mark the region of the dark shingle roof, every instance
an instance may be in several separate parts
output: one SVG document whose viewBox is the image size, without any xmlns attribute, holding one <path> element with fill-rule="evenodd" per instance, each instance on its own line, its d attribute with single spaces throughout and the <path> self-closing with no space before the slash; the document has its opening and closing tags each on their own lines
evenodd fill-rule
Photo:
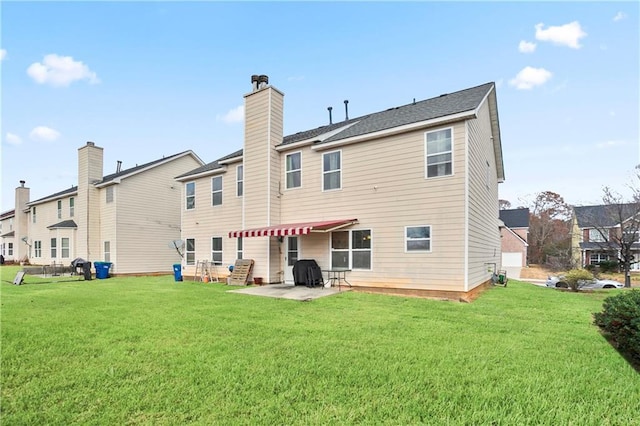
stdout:
<svg viewBox="0 0 640 426">
<path fill-rule="evenodd" d="M 57 198 L 77 192 L 77 186 L 72 186 L 71 188 L 61 191 L 55 193 L 27 203 L 27 205 L 34 205 L 46 200 Z"/>
<path fill-rule="evenodd" d="M 1 213 L 0 216 L 0 220 L 8 218 L 16 216 L 15 215 L 15 209 Z"/>
<path fill-rule="evenodd" d="M 504 222 L 507 227 L 512 228 L 529 228 L 529 217 L 530 217 L 528 208 L 518 208 L 520 209 L 500 210 L 499 215 L 500 220 Z"/>
<path fill-rule="evenodd" d="M 485 84 L 429 99 L 393 108 L 309 130 L 299 132 L 284 137 L 281 146 L 315 138 L 333 131 L 337 131 L 337 133 L 321 141 L 317 141 L 316 144 L 327 143 L 401 126 L 476 110 L 494 87 L 494 82 Z M 242 155 L 243 151 L 239 150 L 234 153 L 206 165 L 183 174 L 176 178 L 185 177 L 217 169 L 222 167 L 217 163 L 225 159 Z M 347 127 L 340 131 L 342 127 Z"/>
<path fill-rule="evenodd" d="M 48 226 L 47 227 L 48 229 L 65 228 L 77 228 L 77 225 L 74 220 L 65 220 L 58 223 Z"/>
<path fill-rule="evenodd" d="M 185 177 L 216 170 L 221 169 L 223 165 L 219 163 L 232 158 L 243 156 L 243 150 L 241 149 L 212 162 L 204 165 L 192 170 L 175 177 L 175 179 L 179 179 Z"/>
<path fill-rule="evenodd" d="M 103 177 L 102 181 L 99 182 L 98 185 L 110 182 L 122 176 L 128 175 L 140 170 L 147 168 L 161 162 L 166 161 L 172 158 L 179 157 L 191 151 L 184 151 L 179 153 L 166 157 L 161 158 L 147 163 L 123 170 L 119 172 L 107 175 Z"/>
<path fill-rule="evenodd" d="M 620 224 L 622 212 L 622 220 L 628 219 L 639 212 L 640 208 L 635 204 L 624 204 L 622 205 L 607 205 L 581 206 L 573 207 L 579 228 L 588 228 L 600 226 L 603 227 L 612 227 Z M 622 211 L 618 210 L 622 207 Z"/>
<path fill-rule="evenodd" d="M 8 232 L 4 234 L 0 235 L 0 237 L 14 237 L 15 235 L 15 231 L 12 231 Z"/>
</svg>

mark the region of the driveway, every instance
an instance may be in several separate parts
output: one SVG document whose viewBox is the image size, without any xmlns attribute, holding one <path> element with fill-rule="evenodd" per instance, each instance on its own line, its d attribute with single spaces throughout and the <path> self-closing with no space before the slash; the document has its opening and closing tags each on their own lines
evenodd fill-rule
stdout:
<svg viewBox="0 0 640 426">
<path fill-rule="evenodd" d="M 507 278 L 510 279 L 514 279 L 518 280 L 520 279 L 521 267 L 503 267 L 503 269 L 507 271 Z"/>
<path fill-rule="evenodd" d="M 297 286 L 290 284 L 272 284 L 268 285 L 242 288 L 237 290 L 229 290 L 229 292 L 259 296 L 288 299 L 302 301 L 308 301 L 322 297 L 333 295 L 341 292 L 338 288 L 332 287 L 327 288 L 323 287 L 315 287 L 311 288 L 304 286 Z"/>
</svg>

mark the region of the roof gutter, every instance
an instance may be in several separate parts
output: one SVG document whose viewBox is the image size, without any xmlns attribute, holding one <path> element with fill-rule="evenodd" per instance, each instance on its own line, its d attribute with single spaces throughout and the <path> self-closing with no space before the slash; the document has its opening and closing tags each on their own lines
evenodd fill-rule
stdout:
<svg viewBox="0 0 640 426">
<path fill-rule="evenodd" d="M 186 176 L 174 178 L 176 181 L 183 182 L 204 177 L 222 174 L 227 172 L 227 167 L 225 166 L 220 168 L 206 171 L 195 174 L 193 174 Z"/>
</svg>

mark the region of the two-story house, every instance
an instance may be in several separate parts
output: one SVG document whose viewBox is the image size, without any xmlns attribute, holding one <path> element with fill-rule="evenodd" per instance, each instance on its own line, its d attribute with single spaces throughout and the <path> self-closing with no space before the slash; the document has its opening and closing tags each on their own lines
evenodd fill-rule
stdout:
<svg viewBox="0 0 640 426">
<path fill-rule="evenodd" d="M 640 239 L 638 221 L 638 206 L 634 204 L 626 204 L 624 205 L 605 205 L 577 206 L 573 208 L 572 227 L 572 259 L 575 264 L 584 266 L 595 265 L 604 261 L 617 261 L 619 257 L 620 241 L 635 241 L 630 245 L 636 259 L 640 259 Z M 640 270 L 640 263 L 632 263 L 631 270 Z M 621 240 L 622 233 L 632 232 L 634 235 L 624 235 L 625 240 Z"/>
<path fill-rule="evenodd" d="M 169 247 L 171 242 L 180 239 L 181 188 L 174 180 L 175 176 L 204 164 L 192 151 L 186 151 L 150 162 L 125 169 L 118 163 L 114 173 L 103 175 L 103 149 L 88 141 L 85 146 L 78 149 L 78 185 L 33 201 L 29 201 L 29 188 L 24 187 L 24 181 L 16 190 L 17 218 L 16 236 L 18 259 L 28 258 L 31 264 L 45 265 L 56 264 L 69 265 L 72 260 L 79 257 L 92 262 L 103 261 L 111 263 L 111 272 L 120 274 L 170 272 L 173 264 L 180 261 L 180 255 Z"/>
<path fill-rule="evenodd" d="M 0 253 L 3 261 L 10 262 L 14 261 L 14 243 L 15 232 L 13 228 L 15 215 L 15 210 L 10 210 L 0 214 Z"/>
<path fill-rule="evenodd" d="M 267 76 L 252 76 L 252 91 L 245 95 L 245 128 L 243 149 L 176 177 L 183 185 L 182 237 L 185 242 L 185 274 L 194 273 L 198 260 L 212 260 L 226 266 L 241 258 L 255 260 L 253 275 L 268 283 L 293 282 L 292 268 L 298 259 L 315 259 L 322 269 L 344 268 L 350 284 L 358 290 L 468 299 L 491 281 L 491 265 L 499 264 L 501 255 L 498 204 L 498 183 L 504 180 L 504 173 L 495 85 L 490 83 L 358 117 L 283 136 L 284 94 L 268 83 Z"/>
<path fill-rule="evenodd" d="M 510 209 L 500 210 L 499 217 L 504 224 L 501 228 L 502 266 L 505 267 L 523 267 L 528 265 L 527 257 L 528 245 L 528 235 L 529 229 L 530 213 L 528 208 L 520 208 L 516 209 Z"/>
</svg>

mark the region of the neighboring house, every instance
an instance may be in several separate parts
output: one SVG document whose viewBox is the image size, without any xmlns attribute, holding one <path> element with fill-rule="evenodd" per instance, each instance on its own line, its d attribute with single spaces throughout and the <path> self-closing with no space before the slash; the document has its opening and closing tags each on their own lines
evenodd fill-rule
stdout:
<svg viewBox="0 0 640 426">
<path fill-rule="evenodd" d="M 499 217 L 504 224 L 501 228 L 502 266 L 505 267 L 524 267 L 528 265 L 527 257 L 529 222 L 529 208 L 518 208 L 520 209 L 500 210 Z"/>
<path fill-rule="evenodd" d="M 14 258 L 15 232 L 13 228 L 15 215 L 15 210 L 10 210 L 0 214 L 0 252 L 5 262 L 13 262 Z"/>
<path fill-rule="evenodd" d="M 346 279 L 359 290 L 441 297 L 470 298 L 491 281 L 490 265 L 499 264 L 501 255 L 498 210 L 498 183 L 504 180 L 504 173 L 495 85 L 490 83 L 434 98 L 339 122 L 287 136 L 283 135 L 283 93 L 269 84 L 267 76 L 252 76 L 252 92 L 245 95 L 245 133 L 243 149 L 176 177 L 183 186 L 182 238 L 185 242 L 185 274 L 194 274 L 197 261 L 214 261 L 222 265 L 218 272 L 222 274 L 238 258 L 253 259 L 255 263 L 253 275 L 268 283 L 293 282 L 292 269 L 297 259 L 315 259 L 322 269 L 347 268 Z"/>
<path fill-rule="evenodd" d="M 119 161 L 115 173 L 103 175 L 103 149 L 92 142 L 78 149 L 78 185 L 34 201 L 29 201 L 29 189 L 24 187 L 24 181 L 16 191 L 16 205 L 21 205 L 18 224 L 22 229 L 16 237 L 20 258 L 28 258 L 30 263 L 42 265 L 57 264 L 69 265 L 72 260 L 79 257 L 92 262 L 99 261 L 112 262 L 111 272 L 121 274 L 168 272 L 172 270 L 172 264 L 180 261 L 179 253 L 169 247 L 170 242 L 180 238 L 180 213 L 181 207 L 180 186 L 175 183 L 174 176 L 204 164 L 192 151 L 187 151 L 123 170 Z"/>
<path fill-rule="evenodd" d="M 579 206 L 573 208 L 572 227 L 572 257 L 575 264 L 584 266 L 595 265 L 604 261 L 618 261 L 618 245 L 612 242 L 612 238 L 620 237 L 621 229 L 629 227 L 620 224 L 632 219 L 638 208 L 635 204 L 628 204 L 621 206 L 622 210 L 618 210 L 618 206 L 612 205 Z M 636 260 L 640 258 L 640 243 L 636 234 L 636 242 L 632 246 Z M 635 263 L 630 267 L 634 270 L 640 270 L 640 263 Z"/>
</svg>

